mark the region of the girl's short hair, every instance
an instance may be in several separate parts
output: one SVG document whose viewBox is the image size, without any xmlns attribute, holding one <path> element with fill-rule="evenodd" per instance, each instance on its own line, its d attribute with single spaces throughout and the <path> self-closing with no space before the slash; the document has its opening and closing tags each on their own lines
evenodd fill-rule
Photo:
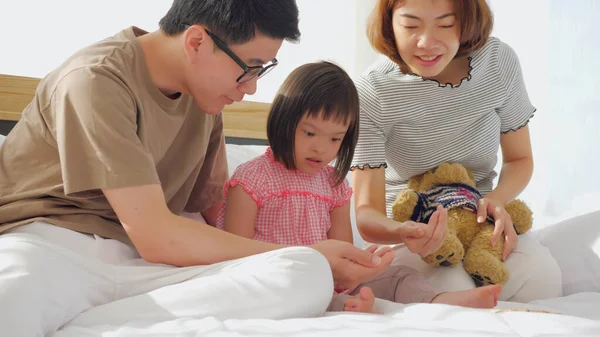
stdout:
<svg viewBox="0 0 600 337">
<path fill-rule="evenodd" d="M 493 25 L 493 16 L 486 0 L 453 0 L 454 6 L 454 10 L 457 20 L 460 25 L 460 46 L 458 51 L 456 57 L 466 56 L 483 47 L 488 41 Z M 400 56 L 396 45 L 392 20 L 394 8 L 404 0 L 378 0 L 376 5 L 371 14 L 367 28 L 367 36 L 372 46 L 380 53 L 386 56 L 396 63 L 401 67 L 406 65 Z"/>
<path fill-rule="evenodd" d="M 280 162 L 291 170 L 296 169 L 294 158 L 295 140 L 296 129 L 301 119 L 306 115 L 313 117 L 322 117 L 327 120 L 332 119 L 349 124 L 348 130 L 343 140 L 336 159 L 335 168 L 335 185 L 343 182 L 350 167 L 358 137 L 359 115 L 359 100 L 357 90 L 354 83 L 348 74 L 340 67 L 330 62 L 323 61 L 302 65 L 291 72 L 282 85 L 277 93 L 270 110 L 267 123 L 267 136 L 271 151 L 276 161 Z"/>
</svg>

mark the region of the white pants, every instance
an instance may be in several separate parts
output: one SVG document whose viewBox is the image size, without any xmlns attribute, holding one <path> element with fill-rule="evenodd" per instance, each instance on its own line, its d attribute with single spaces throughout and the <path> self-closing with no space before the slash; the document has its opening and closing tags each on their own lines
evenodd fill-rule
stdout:
<svg viewBox="0 0 600 337">
<path fill-rule="evenodd" d="M 303 247 L 288 248 L 245 258 L 211 265 L 181 268 L 165 265 L 150 264 L 140 258 L 133 248 L 120 242 L 83 234 L 44 223 L 39 222 L 18 228 L 0 236 L 0 330 L 2 336 L 27 337 L 51 335 L 67 322 L 80 326 L 89 326 L 105 324 L 121 325 L 130 322 L 168 316 L 200 318 L 210 316 L 220 319 L 315 317 L 324 314 L 333 294 L 333 281 L 328 261 L 317 251 Z"/>
<path fill-rule="evenodd" d="M 504 285 L 498 300 L 524 303 L 562 296 L 562 277 L 561 270 L 548 249 L 540 244 L 533 232 L 517 236 L 519 240 L 515 248 L 504 263 L 510 273 L 509 279 Z M 437 289 L 444 292 L 472 289 L 475 285 L 469 274 L 465 271 L 461 262 L 453 267 L 433 267 L 427 264 L 416 254 L 411 253 L 404 245 L 394 247 L 397 256 L 392 265 L 406 265 L 413 268 L 422 273 L 430 284 Z"/>
</svg>

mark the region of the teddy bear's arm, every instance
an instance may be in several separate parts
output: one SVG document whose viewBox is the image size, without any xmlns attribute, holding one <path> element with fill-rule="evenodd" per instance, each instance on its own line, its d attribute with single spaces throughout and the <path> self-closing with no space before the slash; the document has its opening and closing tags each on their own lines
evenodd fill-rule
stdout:
<svg viewBox="0 0 600 337">
<path fill-rule="evenodd" d="M 415 221 L 415 217 L 419 217 L 418 216 L 423 208 L 422 201 L 418 193 L 413 190 L 409 189 L 405 189 L 399 193 L 392 207 L 392 211 L 393 219 L 399 222 L 403 222 L 411 220 Z"/>
</svg>

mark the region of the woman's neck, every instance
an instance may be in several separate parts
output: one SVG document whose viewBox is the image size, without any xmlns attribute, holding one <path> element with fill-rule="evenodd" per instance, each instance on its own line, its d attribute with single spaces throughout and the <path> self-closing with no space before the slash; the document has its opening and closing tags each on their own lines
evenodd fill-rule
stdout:
<svg viewBox="0 0 600 337">
<path fill-rule="evenodd" d="M 456 86 L 460 84 L 464 78 L 468 78 L 471 68 L 470 61 L 469 57 L 454 58 L 443 71 L 439 74 L 429 79 L 434 80 L 442 84 L 446 84 L 449 83 Z"/>
</svg>

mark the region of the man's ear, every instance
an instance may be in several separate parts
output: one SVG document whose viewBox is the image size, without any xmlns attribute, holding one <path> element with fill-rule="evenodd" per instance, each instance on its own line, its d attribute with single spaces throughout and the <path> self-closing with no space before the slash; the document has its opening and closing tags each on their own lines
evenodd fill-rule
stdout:
<svg viewBox="0 0 600 337">
<path fill-rule="evenodd" d="M 201 47 L 207 40 L 208 36 L 206 32 L 205 28 L 199 25 L 193 25 L 183 32 L 183 38 L 184 48 L 186 55 L 188 59 L 191 63 L 195 63 L 196 56 Z"/>
</svg>

